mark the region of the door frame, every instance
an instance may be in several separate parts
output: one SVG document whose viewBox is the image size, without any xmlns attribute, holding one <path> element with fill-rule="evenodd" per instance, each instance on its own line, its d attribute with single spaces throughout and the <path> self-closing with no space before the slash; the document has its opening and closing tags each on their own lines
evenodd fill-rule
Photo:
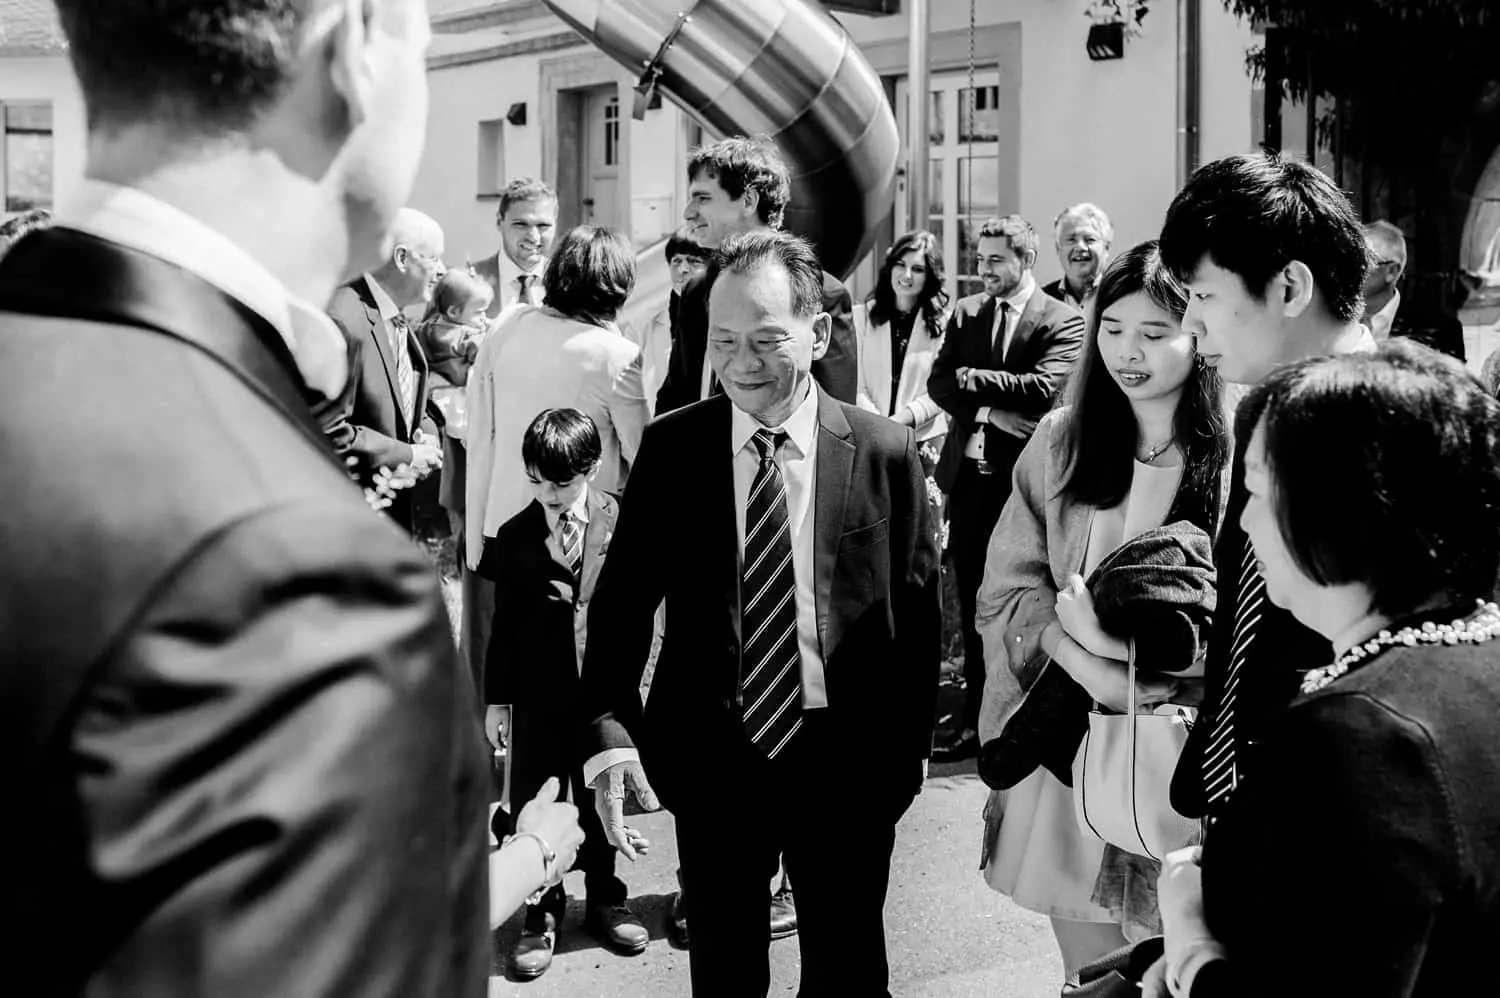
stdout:
<svg viewBox="0 0 1500 998">
<path fill-rule="evenodd" d="M 622 69 L 597 49 L 543 60 L 539 64 L 539 121 L 541 125 L 542 179 L 557 191 L 559 202 L 558 232 L 564 232 L 582 222 L 581 144 L 583 140 L 583 106 L 585 93 L 601 87 L 612 86 L 625 107 L 623 96 L 629 84 L 622 84 Z M 628 214 L 631 185 L 631 129 L 626 118 L 621 120 L 616 215 Z M 632 231 L 627 219 L 616 218 L 615 225 L 625 232 Z M 548 123 L 555 123 L 555 129 L 546 127 Z"/>
</svg>

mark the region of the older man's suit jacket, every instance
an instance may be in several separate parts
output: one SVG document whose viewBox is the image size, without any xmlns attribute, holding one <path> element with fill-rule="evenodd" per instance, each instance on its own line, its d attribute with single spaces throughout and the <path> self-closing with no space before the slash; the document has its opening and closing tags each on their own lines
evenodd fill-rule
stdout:
<svg viewBox="0 0 1500 998">
<path fill-rule="evenodd" d="M 351 372 L 353 390 L 348 406 L 330 420 L 326 430 L 340 456 L 358 458 L 360 473 L 370 475 L 381 466 L 394 467 L 412 461 L 412 441 L 426 407 L 428 391 L 428 364 L 412 329 L 407 332 L 407 347 L 418 382 L 410 425 L 398 403 L 398 373 L 389 338 L 367 279 L 362 277 L 336 291 L 328 312 L 348 336 L 359 343 L 358 364 Z"/>
<path fill-rule="evenodd" d="M 681 812 L 713 779 L 735 740 L 744 741 L 739 695 L 742 646 L 739 552 L 731 445 L 731 402 L 723 395 L 659 418 L 648 428 L 622 507 L 619 524 L 592 603 L 584 664 L 583 757 L 630 744 L 639 749 L 649 779 L 666 807 Z M 819 393 L 819 425 L 814 488 L 815 596 L 829 707 L 861 733 L 858 752 L 874 793 L 908 800 L 920 787 L 921 761 L 930 755 L 940 638 L 936 551 L 920 462 L 911 430 Z M 639 689 L 657 605 L 665 599 L 666 631 L 644 710 Z M 830 780 L 860 775 L 829 772 Z"/>
<path fill-rule="evenodd" d="M 708 340 L 708 294 L 711 286 L 705 275 L 694 279 L 685 286 L 671 314 L 673 326 L 671 351 L 666 375 L 657 394 L 654 412 L 660 415 L 699 401 Z M 846 285 L 826 271 L 823 275 L 823 309 L 832 317 L 832 331 L 828 347 L 823 357 L 813 363 L 812 376 L 828 394 L 845 403 L 856 403 L 859 382 L 858 341 L 851 315 L 851 298 Z"/>
<path fill-rule="evenodd" d="M 6 991 L 20 995 L 411 996 L 483 995 L 489 962 L 483 798 L 487 764 L 472 727 L 473 687 L 458 666 L 435 577 L 424 557 L 390 522 L 367 507 L 310 416 L 308 392 L 281 337 L 264 321 L 198 277 L 155 258 L 63 228 L 30 236 L 0 264 L 0 463 L 10 484 L 0 525 L 0 752 L 7 774 L 0 847 L 12 859 L 0 897 Z"/>
<path fill-rule="evenodd" d="M 949 432 L 936 474 L 937 484 L 946 491 L 952 489 L 969 439 L 978 426 L 977 413 L 981 407 L 997 408 L 1037 418 L 1050 410 L 1079 354 L 1084 334 L 1084 319 L 1077 310 L 1039 291 L 1033 293 L 1016 325 L 1009 350 L 999 357 L 1000 338 L 991 339 L 998 300 L 983 293 L 961 299 L 954 307 L 941 350 L 932 368 L 927 387 L 931 396 L 951 417 Z M 1026 441 L 985 424 L 985 457 L 998 474 L 1008 479 Z M 959 368 L 971 368 L 969 387 L 961 391 L 956 376 Z"/>
</svg>

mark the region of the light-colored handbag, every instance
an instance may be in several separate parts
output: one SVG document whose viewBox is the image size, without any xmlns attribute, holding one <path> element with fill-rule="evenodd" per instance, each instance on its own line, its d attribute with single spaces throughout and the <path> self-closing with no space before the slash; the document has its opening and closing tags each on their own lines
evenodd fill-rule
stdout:
<svg viewBox="0 0 1500 998">
<path fill-rule="evenodd" d="M 1193 712 L 1179 706 L 1170 713 L 1137 713 L 1135 643 L 1130 643 L 1128 670 L 1129 694 L 1127 714 L 1108 713 L 1095 709 L 1090 712 L 1089 729 L 1075 757 L 1072 770 L 1076 816 L 1083 831 L 1133 854 L 1160 860 L 1170 851 L 1201 842 L 1201 823 L 1178 814 L 1170 804 L 1170 780 L 1187 739 Z"/>
</svg>

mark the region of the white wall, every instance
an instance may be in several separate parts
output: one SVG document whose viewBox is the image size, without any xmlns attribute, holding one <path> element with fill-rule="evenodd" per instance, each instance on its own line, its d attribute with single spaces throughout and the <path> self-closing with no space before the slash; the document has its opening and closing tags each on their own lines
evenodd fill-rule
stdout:
<svg viewBox="0 0 1500 998">
<path fill-rule="evenodd" d="M 1020 213 L 1035 225 L 1044 239 L 1036 274 L 1045 283 L 1061 273 L 1051 246 L 1050 221 L 1067 205 L 1084 200 L 1096 202 L 1109 214 L 1116 231 L 1116 250 L 1154 236 L 1177 185 L 1176 103 L 1177 49 L 1175 3 L 1152 3 L 1143 35 L 1127 40 L 1124 59 L 1092 62 L 1084 47 L 1090 21 L 1084 16 L 1085 0 L 988 0 L 977 5 L 979 26 L 1019 23 L 1021 31 Z M 1214 0 L 1201 0 L 1203 13 L 1201 155 L 1204 160 L 1250 147 L 1250 82 L 1243 65 L 1251 34 Z M 860 45 L 906 38 L 907 18 L 845 15 L 839 18 Z M 967 29 L 969 5 L 965 0 L 934 0 L 931 25 L 933 33 Z"/>
<path fill-rule="evenodd" d="M 83 174 L 86 145 L 86 122 L 82 96 L 66 56 L 0 57 L 0 101 L 47 100 L 52 102 L 54 135 L 53 194 L 54 205 L 65 203 Z"/>
</svg>

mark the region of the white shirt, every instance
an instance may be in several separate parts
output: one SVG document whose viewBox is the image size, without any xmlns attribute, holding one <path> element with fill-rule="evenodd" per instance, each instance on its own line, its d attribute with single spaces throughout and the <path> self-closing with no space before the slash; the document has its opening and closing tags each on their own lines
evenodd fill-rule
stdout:
<svg viewBox="0 0 1500 998">
<path fill-rule="evenodd" d="M 1367 325 L 1375 341 L 1381 342 L 1389 338 L 1392 326 L 1400 306 L 1401 298 L 1399 290 L 1393 292 L 1391 299 L 1379 311 L 1368 317 Z"/>
<path fill-rule="evenodd" d="M 778 449 L 775 457 L 786 487 L 795 589 L 803 709 L 816 709 L 828 706 L 826 677 L 817 626 L 814 568 L 815 557 L 813 499 L 815 493 L 818 426 L 817 388 L 811 387 L 807 397 L 781 427 L 768 428 L 786 432 L 789 439 Z M 731 440 L 738 548 L 743 563 L 746 511 L 750 490 L 759 466 L 759 452 L 752 439 L 756 431 L 767 428 L 735 406 L 731 410 Z M 583 764 L 584 785 L 592 787 L 599 774 L 613 765 L 640 759 L 634 748 L 617 748 L 598 753 Z"/>
<path fill-rule="evenodd" d="M 543 507 L 544 518 L 552 535 L 558 536 L 558 527 L 562 512 L 566 512 L 581 525 L 586 527 L 590 520 L 588 505 L 590 489 L 585 487 L 571 506 L 561 512 L 555 513 L 551 510 Z"/>
<path fill-rule="evenodd" d="M 1037 288 L 1033 275 L 1029 272 L 1024 274 L 1015 292 L 1000 301 L 1009 305 L 1009 309 L 1003 309 L 996 305 L 994 322 L 990 334 L 991 349 L 998 338 L 1003 336 L 1001 357 L 1008 353 L 1019 323 L 1019 319 Z M 965 456 L 978 460 L 984 459 L 984 429 L 987 422 L 991 407 L 983 406 L 976 411 L 976 427 L 965 448 Z"/>
<path fill-rule="evenodd" d="M 334 398 L 343 390 L 349 376 L 346 344 L 342 334 L 323 309 L 296 297 L 264 265 L 225 236 L 189 214 L 143 191 L 87 178 L 76 185 L 74 197 L 55 215 L 56 224 L 145 253 L 199 276 L 264 319 L 282 336 L 305 383 L 328 398 Z"/>
<path fill-rule="evenodd" d="M 502 246 L 498 253 L 498 262 L 499 284 L 498 295 L 501 311 L 519 302 L 523 304 L 542 305 L 544 294 L 542 279 L 549 260 L 544 257 L 535 267 L 525 271 L 512 261 Z M 520 276 L 527 273 L 533 277 L 524 300 L 520 295 Z"/>
<path fill-rule="evenodd" d="M 818 407 L 817 390 L 810 385 L 808 395 L 782 426 L 769 428 L 774 432 L 783 430 L 789 437 L 774 455 L 786 486 L 789 528 L 791 538 L 798 640 L 802 680 L 802 704 L 805 710 L 828 706 L 825 677 L 819 639 L 815 596 L 813 503 L 818 429 L 817 413 Z M 731 442 L 739 551 L 743 563 L 747 506 L 751 488 L 759 468 L 759 452 L 753 440 L 755 432 L 767 428 L 737 407 L 731 407 Z"/>
</svg>

